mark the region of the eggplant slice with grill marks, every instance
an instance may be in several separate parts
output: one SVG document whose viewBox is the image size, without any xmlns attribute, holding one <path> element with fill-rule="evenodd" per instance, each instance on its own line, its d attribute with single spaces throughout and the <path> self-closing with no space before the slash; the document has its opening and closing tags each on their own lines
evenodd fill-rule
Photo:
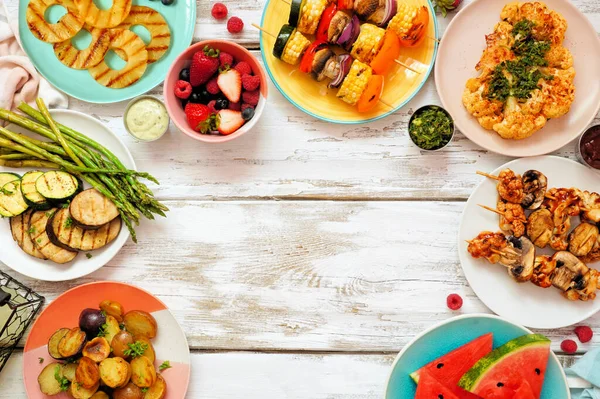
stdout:
<svg viewBox="0 0 600 399">
<path fill-rule="evenodd" d="M 30 224 L 31 216 L 34 211 L 30 209 L 22 214 L 11 218 L 10 221 L 10 227 L 13 238 L 22 250 L 27 254 L 43 260 L 47 259 L 35 246 L 30 237 Z"/>
<path fill-rule="evenodd" d="M 94 230 L 85 230 L 75 225 L 68 209 L 64 208 L 54 214 L 47 224 L 47 233 L 52 243 L 62 248 L 73 251 L 81 250 L 84 251 L 90 251 L 102 248 L 114 240 L 118 235 L 121 229 L 121 218 L 117 217 L 110 222 Z"/>
<path fill-rule="evenodd" d="M 48 221 L 56 211 L 56 208 L 48 211 L 37 211 L 32 214 L 30 224 L 30 237 L 37 249 L 48 259 L 59 264 L 64 264 L 70 262 L 77 256 L 78 252 L 67 250 L 53 244 L 50 240 L 46 232 L 46 228 Z"/>
<path fill-rule="evenodd" d="M 115 219 L 119 216 L 119 211 L 115 204 L 95 189 L 89 189 L 80 193 L 72 200 L 69 209 L 74 224 L 84 229 L 98 229 Z"/>
</svg>

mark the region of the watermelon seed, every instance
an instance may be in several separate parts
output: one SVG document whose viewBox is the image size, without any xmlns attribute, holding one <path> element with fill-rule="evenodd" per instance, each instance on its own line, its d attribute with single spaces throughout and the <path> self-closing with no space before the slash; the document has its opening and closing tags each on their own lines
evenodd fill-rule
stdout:
<svg viewBox="0 0 600 399">
<path fill-rule="evenodd" d="M 439 394 L 438 397 L 440 399 L 444 399 L 444 396 L 441 394 Z"/>
<path fill-rule="evenodd" d="M 539 375 L 541 374 L 541 370 L 538 368 L 536 368 L 535 371 L 536 374 Z"/>
<path fill-rule="evenodd" d="M 502 387 L 505 385 L 501 382 L 498 382 L 497 385 L 497 387 Z"/>
<path fill-rule="evenodd" d="M 443 363 L 442 363 L 438 363 L 436 367 L 438 368 L 436 369 L 440 369 L 445 366 L 444 365 Z"/>
</svg>

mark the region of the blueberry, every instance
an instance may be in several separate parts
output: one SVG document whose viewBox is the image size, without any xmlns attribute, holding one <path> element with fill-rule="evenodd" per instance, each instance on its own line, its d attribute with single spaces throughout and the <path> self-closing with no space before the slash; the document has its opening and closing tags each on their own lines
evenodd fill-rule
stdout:
<svg viewBox="0 0 600 399">
<path fill-rule="evenodd" d="M 215 109 L 219 110 L 222 109 L 227 109 L 229 106 L 229 102 L 228 100 L 223 98 L 220 98 L 216 100 Z"/>
<path fill-rule="evenodd" d="M 167 5 L 167 6 L 172 4 L 175 1 L 173 0 L 161 0 L 161 1 L 163 5 Z"/>
<path fill-rule="evenodd" d="M 192 93 L 188 99 L 189 102 L 192 103 L 201 103 L 205 104 L 208 102 L 204 102 L 201 95 L 199 93 L 193 92 Z"/>
<path fill-rule="evenodd" d="M 200 91 L 199 94 L 203 102 L 203 103 L 207 103 L 214 98 L 213 97 L 206 89 L 204 89 Z"/>
<path fill-rule="evenodd" d="M 180 101 L 183 109 L 184 107 L 184 110 L 188 102 L 188 99 L 180 99 Z"/>
<path fill-rule="evenodd" d="M 242 118 L 247 121 L 253 118 L 254 114 L 254 109 L 252 108 L 247 108 L 242 111 Z"/>
<path fill-rule="evenodd" d="M 190 77 L 190 72 L 189 68 L 185 68 L 180 71 L 179 78 L 181 80 L 188 81 L 189 83 Z"/>
</svg>

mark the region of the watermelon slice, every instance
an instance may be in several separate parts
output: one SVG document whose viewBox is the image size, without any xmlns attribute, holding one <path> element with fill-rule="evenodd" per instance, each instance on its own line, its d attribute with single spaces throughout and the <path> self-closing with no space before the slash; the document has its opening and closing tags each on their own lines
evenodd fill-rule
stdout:
<svg viewBox="0 0 600 399">
<path fill-rule="evenodd" d="M 479 396 L 464 390 L 457 386 L 446 386 L 438 381 L 427 371 L 423 371 L 420 375 L 420 380 L 417 389 L 415 399 L 441 399 L 439 398 L 448 399 L 483 399 Z"/>
<path fill-rule="evenodd" d="M 435 360 L 409 375 L 415 382 L 420 383 L 420 376 L 423 371 L 427 371 L 438 381 L 447 386 L 456 386 L 463 375 L 483 357 L 491 352 L 493 347 L 493 335 L 490 333 L 479 337 L 470 342 Z"/>
<path fill-rule="evenodd" d="M 486 399 L 535 399 L 535 396 L 529 383 L 515 371 L 511 371 L 506 383 L 501 382 L 493 384 L 488 384 L 488 386 L 482 386 L 477 390 L 481 396 Z"/>
<path fill-rule="evenodd" d="M 515 390 L 520 390 L 522 398 L 528 398 L 527 389 L 521 381 L 526 382 L 530 389 L 534 399 L 538 399 L 541 393 L 550 351 L 550 340 L 543 335 L 535 334 L 530 334 L 515 339 L 496 349 L 477 362 L 460 380 L 458 385 L 470 392 L 483 396 L 483 392 L 495 387 L 505 386 Z"/>
</svg>

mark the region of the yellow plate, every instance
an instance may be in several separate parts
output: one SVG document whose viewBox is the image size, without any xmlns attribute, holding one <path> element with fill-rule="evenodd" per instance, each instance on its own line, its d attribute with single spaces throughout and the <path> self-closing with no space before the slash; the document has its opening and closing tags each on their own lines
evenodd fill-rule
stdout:
<svg viewBox="0 0 600 399">
<path fill-rule="evenodd" d="M 334 123 L 347 124 L 355 124 L 373 121 L 384 117 L 396 111 L 406 104 L 421 88 L 427 79 L 432 69 L 437 51 L 438 26 L 433 7 L 429 0 L 397 0 L 410 4 L 429 6 L 430 15 L 427 36 L 420 45 L 415 48 L 403 47 L 399 60 L 409 65 L 421 73 L 416 73 L 396 64 L 386 76 L 382 100 L 374 109 L 367 113 L 359 113 L 354 106 L 350 106 L 336 97 L 337 89 L 327 89 L 328 80 L 317 82 L 294 66 L 287 64 L 273 56 L 272 50 L 275 42 L 274 38 L 261 32 L 260 43 L 264 64 L 271 79 L 279 91 L 297 108 L 317 118 Z M 281 0 L 268 0 L 263 13 L 261 25 L 266 31 L 277 35 L 282 25 L 287 23 L 290 9 L 290 5 Z M 315 40 L 311 35 L 310 40 Z"/>
</svg>

